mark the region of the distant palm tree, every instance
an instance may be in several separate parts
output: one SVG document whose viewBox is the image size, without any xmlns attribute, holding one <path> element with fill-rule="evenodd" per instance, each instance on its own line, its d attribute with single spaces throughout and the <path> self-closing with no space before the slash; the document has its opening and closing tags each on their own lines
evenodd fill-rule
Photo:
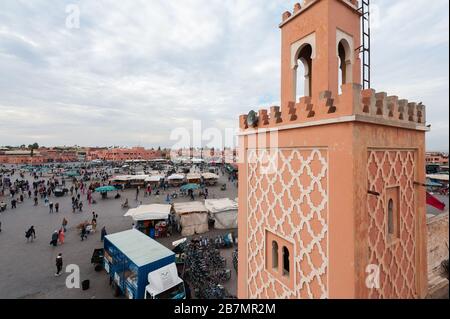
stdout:
<svg viewBox="0 0 450 319">
<path fill-rule="evenodd" d="M 34 144 L 31 144 L 27 147 L 30 149 L 31 153 L 32 154 L 30 154 L 32 158 L 34 155 L 34 150 L 38 149 L 39 147 L 38 143 L 35 142 Z"/>
</svg>

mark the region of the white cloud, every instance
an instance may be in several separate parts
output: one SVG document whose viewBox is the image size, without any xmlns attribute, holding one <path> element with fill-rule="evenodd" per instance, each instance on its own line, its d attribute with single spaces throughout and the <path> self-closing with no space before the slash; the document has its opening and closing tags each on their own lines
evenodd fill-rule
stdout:
<svg viewBox="0 0 450 319">
<path fill-rule="evenodd" d="M 26 144 L 37 140 L 40 144 L 123 145 L 141 144 L 147 146 L 169 145 L 170 129 L 180 126 L 191 126 L 194 119 L 201 119 L 204 127 L 224 128 L 237 125 L 238 115 L 254 108 L 271 105 L 279 99 L 280 85 L 280 33 L 278 27 L 283 11 L 292 9 L 296 1 L 278 0 L 195 0 L 175 1 L 155 0 L 115 1 L 111 0 L 50 2 L 44 0 L 26 1 L 2 0 L 0 4 L 0 120 L 0 144 Z M 399 0 L 395 1 L 379 0 L 372 3 L 380 8 L 380 23 L 373 31 L 373 82 L 375 88 L 413 100 L 422 100 L 428 107 L 428 117 L 434 128 L 429 137 L 429 146 L 435 149 L 448 149 L 448 89 L 448 0 Z M 80 3 L 80 29 L 67 29 L 65 6 L 70 3 Z"/>
</svg>

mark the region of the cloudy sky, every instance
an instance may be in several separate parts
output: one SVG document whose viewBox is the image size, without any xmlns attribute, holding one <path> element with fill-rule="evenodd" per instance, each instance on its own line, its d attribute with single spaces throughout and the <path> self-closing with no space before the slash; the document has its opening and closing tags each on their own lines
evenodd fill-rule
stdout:
<svg viewBox="0 0 450 319">
<path fill-rule="evenodd" d="M 282 12 L 292 9 L 296 1 L 288 0 L 78 0 L 0 0 L 0 145 L 17 145 L 37 142 L 42 145 L 76 145 L 171 146 L 170 136 L 173 128 L 180 127 L 192 128 L 192 120 L 201 120 L 202 128 L 235 128 L 239 114 L 278 102 L 280 86 L 280 33 L 278 27 Z M 374 12 L 372 47 L 372 85 L 376 90 L 416 101 L 422 101 L 428 108 L 428 120 L 434 128 L 428 135 L 428 149 L 449 151 L 449 61 L 448 0 L 373 0 Z M 81 12 L 79 29 L 74 23 L 71 4 L 76 4 Z"/>
</svg>

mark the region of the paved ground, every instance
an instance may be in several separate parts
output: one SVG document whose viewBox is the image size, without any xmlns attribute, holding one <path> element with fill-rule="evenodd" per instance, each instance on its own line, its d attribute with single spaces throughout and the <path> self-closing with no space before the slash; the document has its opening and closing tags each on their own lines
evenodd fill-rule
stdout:
<svg viewBox="0 0 450 319">
<path fill-rule="evenodd" d="M 132 207 L 139 206 L 135 199 L 135 190 L 126 190 L 120 200 L 110 199 L 103 200 L 96 194 L 97 204 L 90 206 L 84 201 L 84 213 L 72 214 L 70 195 L 57 199 L 52 196 L 51 201 L 60 203 L 60 213 L 49 214 L 48 208 L 42 202 L 35 208 L 31 199 L 27 199 L 14 210 L 10 210 L 10 198 L 4 198 L 8 205 L 8 210 L 1 214 L 2 230 L 0 234 L 0 298 L 96 298 L 113 298 L 106 272 L 96 273 L 90 259 L 94 249 L 102 247 L 99 230 L 82 243 L 75 226 L 86 220 L 90 220 L 93 210 L 99 215 L 98 222 L 98 230 L 105 226 L 109 234 L 126 230 L 131 228 L 132 220 L 123 216 L 126 211 L 121 209 L 121 203 L 127 196 Z M 73 264 L 79 265 L 81 272 L 81 280 L 90 279 L 90 289 L 86 291 L 79 289 L 67 289 L 65 285 L 66 275 L 55 277 L 55 259 L 58 253 L 63 253 L 64 265 Z M 210 187 L 210 197 L 222 198 L 228 197 L 233 199 L 237 197 L 237 188 L 232 184 L 228 182 L 226 176 L 222 176 L 219 184 L 228 183 L 227 191 L 222 191 L 217 187 Z M 69 222 L 64 245 L 55 247 L 49 245 L 52 232 L 60 228 L 64 216 Z M 31 225 L 35 226 L 37 238 L 33 243 L 26 243 L 25 232 Z M 236 295 L 236 273 L 232 269 L 232 280 L 225 285 L 231 294 Z M 150 198 L 140 197 L 143 204 L 154 203 L 162 203 L 166 197 L 162 194 L 159 198 L 154 196 Z M 222 251 L 223 256 L 227 258 L 227 264 L 229 268 L 233 268 L 231 259 L 232 249 Z M 180 238 L 179 235 L 159 241 L 170 248 L 172 242 Z M 205 235 L 213 237 L 218 233 L 227 233 L 215 230 Z M 188 200 L 178 198 L 179 202 Z M 31 181 L 30 175 L 25 176 Z"/>
</svg>

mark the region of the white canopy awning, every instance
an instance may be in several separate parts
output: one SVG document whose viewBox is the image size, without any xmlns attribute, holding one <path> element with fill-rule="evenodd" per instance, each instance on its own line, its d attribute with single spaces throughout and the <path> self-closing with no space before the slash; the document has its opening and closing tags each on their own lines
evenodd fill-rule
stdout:
<svg viewBox="0 0 450 319">
<path fill-rule="evenodd" d="M 238 210 L 238 203 L 235 201 L 228 198 L 225 198 L 221 199 L 209 199 L 205 200 L 205 205 L 209 212 L 213 213 L 220 212 L 236 210 Z"/>
<path fill-rule="evenodd" d="M 161 176 L 156 175 L 152 176 L 148 176 L 145 180 L 145 182 L 158 182 L 162 180 L 163 178 L 164 180 L 164 176 Z"/>
<path fill-rule="evenodd" d="M 117 176 L 116 176 L 112 178 L 111 179 L 111 180 L 116 181 L 127 181 L 131 180 L 132 175 L 119 175 Z"/>
<path fill-rule="evenodd" d="M 180 278 L 179 278 L 177 269 L 175 263 L 173 263 L 152 272 L 148 276 L 148 280 L 149 284 L 146 288 L 147 292 L 151 294 L 152 296 L 156 296 L 178 285 L 184 281 Z"/>
<path fill-rule="evenodd" d="M 219 176 L 218 175 L 213 173 L 210 173 L 206 172 L 208 173 L 203 173 L 202 176 L 204 179 L 219 179 Z"/>
<path fill-rule="evenodd" d="M 194 180 L 198 179 L 199 180 L 201 179 L 201 175 L 196 173 L 189 173 L 188 175 L 187 173 L 186 179 L 189 180 Z"/>
<path fill-rule="evenodd" d="M 144 180 L 150 176 L 146 175 L 132 175 L 130 179 L 133 180 Z"/>
<path fill-rule="evenodd" d="M 171 210 L 171 205 L 159 204 L 152 204 L 150 205 L 142 205 L 136 208 L 128 210 L 128 212 L 123 216 L 128 217 L 132 217 L 134 221 L 157 220 L 167 220 Z"/>
<path fill-rule="evenodd" d="M 184 175 L 178 174 L 174 174 L 170 176 L 169 175 L 168 180 L 182 180 L 186 177 Z"/>
<path fill-rule="evenodd" d="M 204 204 L 202 202 L 194 201 L 194 202 L 174 203 L 174 209 L 175 213 L 179 215 L 193 213 L 207 213 L 208 211 Z"/>
</svg>

